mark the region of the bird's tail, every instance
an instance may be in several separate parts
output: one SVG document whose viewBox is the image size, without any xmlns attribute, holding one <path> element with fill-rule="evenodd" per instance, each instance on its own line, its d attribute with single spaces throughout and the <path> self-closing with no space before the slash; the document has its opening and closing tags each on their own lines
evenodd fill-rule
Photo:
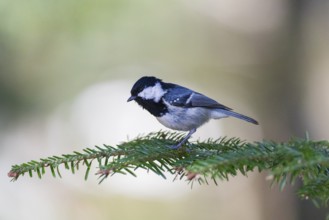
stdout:
<svg viewBox="0 0 329 220">
<path fill-rule="evenodd" d="M 244 120 L 251 123 L 258 125 L 258 122 L 254 119 L 250 117 L 237 113 L 233 111 L 222 109 L 221 109 L 218 111 L 219 115 L 226 115 L 223 117 L 227 116 L 225 117 L 229 116 Z M 216 117 L 215 115 L 215 118 L 221 118 L 224 116 L 220 117 Z"/>
</svg>

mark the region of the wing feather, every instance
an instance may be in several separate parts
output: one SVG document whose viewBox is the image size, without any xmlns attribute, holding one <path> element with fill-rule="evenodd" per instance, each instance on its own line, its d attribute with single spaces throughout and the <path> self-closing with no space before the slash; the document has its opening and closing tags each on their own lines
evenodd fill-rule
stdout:
<svg viewBox="0 0 329 220">
<path fill-rule="evenodd" d="M 165 94 L 165 100 L 168 100 L 171 105 L 182 107 L 197 107 L 214 108 L 218 108 L 228 110 L 232 110 L 232 109 L 226 106 L 221 104 L 214 100 L 200 93 L 191 90 L 184 87 L 172 84 L 169 84 L 172 86 L 167 94 Z"/>
<path fill-rule="evenodd" d="M 190 105 L 194 107 L 200 107 L 215 108 L 219 108 L 229 110 L 231 110 L 232 109 L 228 107 L 219 103 L 216 101 L 202 94 L 198 93 L 192 93 L 192 95 L 189 101 Z"/>
</svg>

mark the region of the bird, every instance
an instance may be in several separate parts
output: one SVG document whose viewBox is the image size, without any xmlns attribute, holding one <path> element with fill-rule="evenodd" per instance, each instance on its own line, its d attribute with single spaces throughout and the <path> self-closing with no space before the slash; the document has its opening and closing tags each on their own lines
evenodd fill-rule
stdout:
<svg viewBox="0 0 329 220">
<path fill-rule="evenodd" d="M 171 129 L 181 131 L 188 131 L 188 134 L 177 144 L 169 148 L 173 149 L 177 149 L 187 142 L 190 137 L 195 133 L 197 129 L 211 119 L 219 119 L 229 117 L 233 117 L 258 125 L 258 123 L 255 119 L 233 111 L 232 109 L 200 93 L 185 87 L 172 83 L 167 83 L 156 77 L 152 76 L 144 76 L 137 80 L 130 91 L 131 95 L 126 102 L 134 101 L 138 103 L 142 108 L 147 110 L 151 114 L 164 126 Z"/>
</svg>

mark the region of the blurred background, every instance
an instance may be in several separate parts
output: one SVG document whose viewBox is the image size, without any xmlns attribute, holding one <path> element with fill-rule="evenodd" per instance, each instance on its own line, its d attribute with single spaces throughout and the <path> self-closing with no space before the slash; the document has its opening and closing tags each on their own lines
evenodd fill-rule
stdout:
<svg viewBox="0 0 329 220">
<path fill-rule="evenodd" d="M 140 173 L 138 178 L 118 175 L 110 178 L 99 185 L 95 176 L 91 175 L 87 182 L 83 180 L 84 170 L 75 175 L 62 170 L 63 179 L 54 179 L 48 172 L 44 179 L 22 177 L 12 184 L 6 174 L 12 165 L 57 154 L 68 153 L 101 144 L 116 144 L 149 132 L 164 129 L 150 114 L 138 107 L 136 103 L 126 103 L 132 85 L 140 76 L 151 75 L 195 89 L 242 113 L 257 119 L 261 123 L 258 127 L 235 119 L 212 121 L 201 128 L 194 135 L 194 139 L 217 138 L 221 136 L 236 136 L 249 141 L 267 140 L 286 141 L 292 136 L 305 137 L 306 132 L 314 139 L 329 139 L 328 129 L 329 93 L 329 1 L 317 0 L 310 1 L 302 0 L 204 0 L 200 1 L 188 0 L 165 1 L 101 0 L 18 1 L 1 0 L 0 5 L 0 206 L 0 219 L 77 219 L 81 220 L 90 219 L 221 219 L 268 220 L 323 219 L 328 210 L 315 208 L 310 201 L 300 201 L 294 193 L 298 186 L 286 187 L 282 193 L 275 186 L 272 190 L 266 173 L 250 173 L 248 177 L 238 176 L 218 185 L 190 187 L 185 181 L 173 181 L 171 176 L 166 180 L 152 174 Z"/>
</svg>

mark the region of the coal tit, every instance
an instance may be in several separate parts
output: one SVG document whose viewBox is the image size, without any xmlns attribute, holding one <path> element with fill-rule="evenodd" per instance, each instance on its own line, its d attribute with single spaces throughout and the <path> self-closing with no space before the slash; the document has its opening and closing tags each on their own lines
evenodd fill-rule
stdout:
<svg viewBox="0 0 329 220">
<path fill-rule="evenodd" d="M 127 102 L 134 100 L 142 107 L 147 110 L 163 125 L 171 129 L 182 131 L 189 131 L 186 137 L 176 145 L 171 148 L 175 149 L 180 148 L 191 136 L 196 130 L 199 127 L 211 119 L 216 119 L 225 118 L 230 116 L 244 120 L 257 125 L 257 121 L 244 115 L 234 112 L 231 108 L 227 107 L 208 97 L 202 94 L 176 84 L 163 82 L 162 80 L 152 76 L 144 76 L 137 81 L 133 86 L 131 90 L 131 95 Z"/>
</svg>

